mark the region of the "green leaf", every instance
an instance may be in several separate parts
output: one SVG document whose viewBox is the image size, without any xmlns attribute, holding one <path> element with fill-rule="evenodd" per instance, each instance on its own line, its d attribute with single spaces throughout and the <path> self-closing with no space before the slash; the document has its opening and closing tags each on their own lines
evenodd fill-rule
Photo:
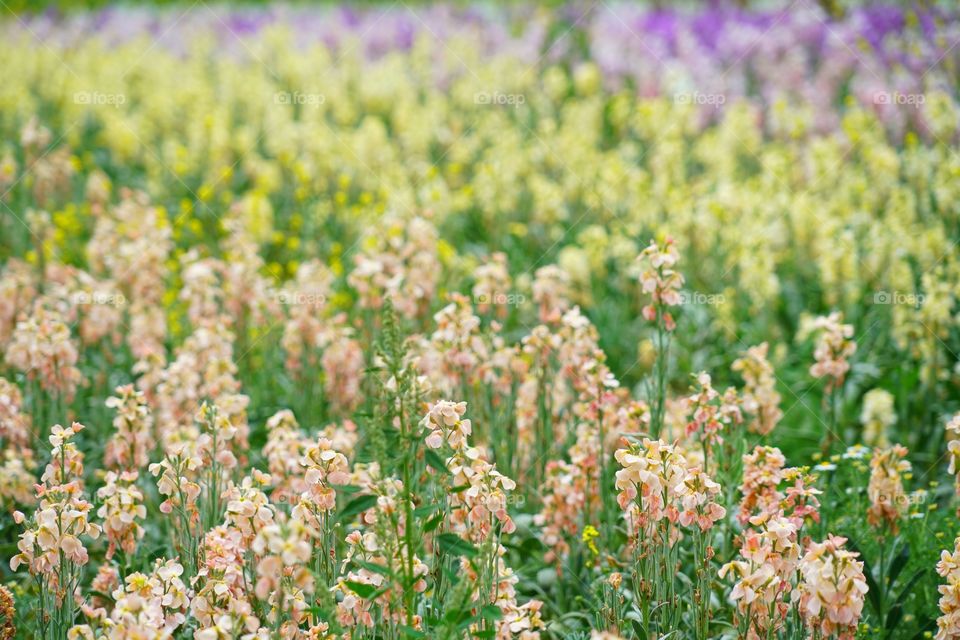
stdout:
<svg viewBox="0 0 960 640">
<path fill-rule="evenodd" d="M 437 536 L 437 542 L 441 550 L 449 554 L 471 558 L 475 557 L 479 553 L 475 546 L 456 535 L 451 533 L 444 533 Z"/>
<path fill-rule="evenodd" d="M 352 494 L 357 493 L 363 490 L 363 488 L 359 486 L 353 485 L 337 485 L 337 492 L 347 494 Z"/>
<path fill-rule="evenodd" d="M 910 555 L 910 551 L 909 544 L 905 544 L 899 553 L 891 562 L 890 567 L 888 572 L 890 584 L 894 583 L 899 575 L 908 563 Z"/>
<path fill-rule="evenodd" d="M 352 520 L 355 516 L 372 507 L 377 503 L 377 496 L 369 494 L 365 494 L 358 497 L 349 502 L 344 508 L 339 511 L 338 518 L 338 522 L 344 523 Z"/>
<path fill-rule="evenodd" d="M 428 465 L 436 470 L 444 473 L 450 476 L 450 472 L 446 465 L 445 461 L 432 449 L 425 449 L 425 459 Z"/>
<path fill-rule="evenodd" d="M 443 520 L 444 516 L 444 513 L 439 513 L 429 520 L 424 526 L 424 532 L 431 532 L 437 528 Z"/>
<path fill-rule="evenodd" d="M 420 631 L 408 626 L 404 625 L 400 625 L 398 628 L 403 634 L 405 637 L 416 638 L 426 638 L 427 636 L 424 632 Z"/>
<path fill-rule="evenodd" d="M 344 581 L 344 585 L 346 586 L 357 595 L 365 599 L 369 599 L 377 592 L 377 588 L 375 586 L 354 581 Z"/>
<path fill-rule="evenodd" d="M 502 610 L 494 604 L 489 604 L 482 606 L 479 613 L 482 618 L 493 621 L 501 619 L 503 616 Z"/>
<path fill-rule="evenodd" d="M 423 505 L 415 509 L 413 512 L 414 517 L 421 518 L 428 515 L 432 513 L 439 508 L 439 505 L 432 504 L 428 505 Z"/>
<path fill-rule="evenodd" d="M 902 610 L 905 603 L 911 594 L 912 590 L 916 583 L 928 573 L 928 569 L 925 568 L 920 570 L 909 579 L 900 594 L 892 608 Z M 887 628 L 893 628 L 888 618 L 887 624 Z"/>
</svg>

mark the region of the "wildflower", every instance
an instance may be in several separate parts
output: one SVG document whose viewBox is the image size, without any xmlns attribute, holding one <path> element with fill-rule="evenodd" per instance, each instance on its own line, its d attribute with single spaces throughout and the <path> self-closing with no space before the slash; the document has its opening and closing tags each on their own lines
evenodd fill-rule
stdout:
<svg viewBox="0 0 960 640">
<path fill-rule="evenodd" d="M 874 527 L 887 523 L 895 533 L 898 521 L 902 516 L 908 500 L 903 487 L 902 474 L 909 472 L 911 468 L 910 462 L 905 459 L 908 450 L 899 444 L 887 449 L 877 449 L 870 462 L 871 470 L 868 488 L 868 494 L 871 504 L 868 513 L 868 520 Z"/>
<path fill-rule="evenodd" d="M 511 286 L 510 276 L 507 266 L 507 259 L 505 253 L 497 252 L 490 256 L 489 260 L 478 267 L 474 272 L 475 283 L 471 292 L 480 314 L 487 314 L 492 310 L 496 316 L 502 318 L 507 314 L 507 306 L 505 302 Z"/>
<path fill-rule="evenodd" d="M 539 318 L 542 323 L 554 323 L 560 320 L 563 314 L 569 307 L 569 276 L 556 265 L 549 265 L 536 270 L 533 285 L 533 298 L 539 309 Z"/>
<path fill-rule="evenodd" d="M 857 444 L 851 446 L 842 454 L 842 458 L 846 460 L 862 460 L 870 456 L 870 449 L 866 446 Z"/>
<path fill-rule="evenodd" d="M 38 379 L 42 388 L 49 393 L 61 396 L 68 401 L 72 399 L 78 386 L 84 378 L 76 365 L 79 358 L 79 353 L 70 336 L 70 330 L 59 314 L 40 307 L 29 318 L 18 323 L 6 351 L 6 359 L 9 364 L 22 372 L 31 380 Z"/>
<path fill-rule="evenodd" d="M 863 426 L 863 438 L 866 443 L 879 447 L 889 446 L 888 433 L 889 428 L 896 423 L 896 415 L 894 409 L 894 399 L 891 393 L 882 389 L 872 389 L 864 395 L 860 421 Z"/>
<path fill-rule="evenodd" d="M 0 621 L 0 640 L 13 640 L 16 635 L 16 627 L 14 621 L 16 617 L 15 603 L 12 595 L 7 587 L 0 585 Z"/>
<path fill-rule="evenodd" d="M 106 406 L 116 410 L 117 414 L 112 422 L 115 430 L 105 447 L 104 464 L 109 468 L 135 469 L 145 467 L 149 463 L 148 454 L 152 440 L 152 420 L 143 392 L 136 390 L 131 384 L 118 387 L 114 392 L 118 395 L 107 398 Z"/>
<path fill-rule="evenodd" d="M 239 484 L 234 484 L 228 488 L 223 497 L 226 503 L 224 519 L 225 524 L 238 530 L 243 535 L 244 543 L 248 545 L 263 528 L 274 524 L 275 510 L 262 488 L 270 483 L 270 476 L 254 469 L 251 474 L 244 477 Z"/>
<path fill-rule="evenodd" d="M 643 308 L 642 313 L 647 321 L 661 323 L 667 332 L 674 331 L 675 325 L 673 317 L 667 309 L 682 303 L 679 291 L 684 282 L 683 275 L 673 269 L 680 258 L 671 238 L 667 238 L 662 246 L 653 241 L 640 253 L 639 260 L 645 265 L 640 280 L 643 292 L 651 296 L 651 302 Z"/>
<path fill-rule="evenodd" d="M 455 391 L 478 383 L 481 372 L 481 364 L 489 359 L 489 352 L 486 343 L 480 333 L 480 319 L 474 315 L 468 298 L 459 294 L 451 294 L 449 304 L 435 314 L 436 329 L 430 337 L 426 353 L 421 366 L 429 377 L 433 388 L 451 393 Z"/>
<path fill-rule="evenodd" d="M 98 490 L 97 495 L 102 504 L 97 514 L 103 523 L 103 530 L 108 542 L 107 559 L 111 558 L 118 547 L 129 556 L 135 552 L 137 542 L 144 536 L 144 530 L 137 521 L 143 521 L 147 514 L 143 501 L 143 496 L 136 484 L 138 476 L 136 471 L 118 473 L 111 471 L 105 476 L 105 486 Z"/>
<path fill-rule="evenodd" d="M 620 491 L 618 501 L 620 508 L 628 512 L 628 516 L 636 531 L 665 518 L 675 522 L 679 516 L 674 500 L 679 495 L 680 487 L 687 475 L 684 457 L 671 446 L 661 441 L 644 439 L 641 447 L 618 449 L 614 457 L 623 468 L 616 472 L 616 486 Z"/>
<path fill-rule="evenodd" d="M 459 402 L 441 401 L 434 404 L 421 422 L 422 428 L 430 431 L 425 441 L 428 447 L 435 449 L 439 448 L 445 442 L 455 450 L 463 448 L 472 432 L 471 421 L 463 418 L 466 412 L 466 402 Z"/>
<path fill-rule="evenodd" d="M 250 548 L 256 557 L 254 593 L 259 600 L 270 605 L 268 620 L 273 625 L 279 626 L 288 621 L 298 626 L 306 619 L 309 606 L 305 598 L 314 592 L 314 577 L 308 568 L 312 553 L 312 542 L 315 532 L 299 519 L 293 519 L 265 525 L 258 532 Z"/>
<path fill-rule="evenodd" d="M 960 496 L 960 411 L 949 419 L 945 427 L 947 438 L 948 455 L 950 459 L 948 472 L 955 477 L 955 492 Z M 960 513 L 960 508 L 957 512 Z"/>
<path fill-rule="evenodd" d="M 321 362 L 324 373 L 324 388 L 334 410 L 339 415 L 346 415 L 355 409 L 360 401 L 360 384 L 365 364 L 363 351 L 359 342 L 351 336 L 350 329 L 343 329 L 337 333 L 321 357 Z"/>
<path fill-rule="evenodd" d="M 87 254 L 93 273 L 112 281 L 128 303 L 129 329 L 126 338 L 132 352 L 139 361 L 165 352 L 163 344 L 168 331 L 162 303 L 169 271 L 167 262 L 172 250 L 171 231 L 168 225 L 162 224 L 165 219 L 161 209 L 150 205 L 148 196 L 144 193 L 123 188 L 119 190 L 120 202 L 97 217 L 92 237 L 87 246 Z"/>
<path fill-rule="evenodd" d="M 7 447 L 16 447 L 22 449 L 28 446 L 31 440 L 31 420 L 30 415 L 22 411 L 23 399 L 19 388 L 13 383 L 4 378 L 0 377 L 0 438 Z"/>
<path fill-rule="evenodd" d="M 937 573 L 944 578 L 944 583 L 938 587 L 940 595 L 939 607 L 942 614 L 937 620 L 938 631 L 935 640 L 955 640 L 960 637 L 960 538 L 958 538 L 952 553 L 946 550 L 942 551 L 940 559 L 936 567 Z"/>
<path fill-rule="evenodd" d="M 686 436 L 696 436 L 705 452 L 704 464 L 708 464 L 714 446 L 723 442 L 722 431 L 734 425 L 739 425 L 743 420 L 739 399 L 735 389 L 729 388 L 722 396 L 712 387 L 710 374 L 703 372 L 697 374 L 692 394 L 685 399 L 689 418 L 686 425 Z"/>
<path fill-rule="evenodd" d="M 753 515 L 772 514 L 778 513 L 783 496 L 778 487 L 784 477 L 785 458 L 778 448 L 766 446 L 757 446 L 751 453 L 743 456 L 743 481 L 740 490 L 743 497 L 737 519 L 742 524 L 747 523 Z"/>
<path fill-rule="evenodd" d="M 842 313 L 834 312 L 827 316 L 821 316 L 807 322 L 801 329 L 800 335 L 805 336 L 813 333 L 817 336 L 814 353 L 815 362 L 810 369 L 810 375 L 818 379 L 828 377 L 827 393 L 842 385 L 850 366 L 848 359 L 856 352 L 856 342 L 852 340 L 854 331 L 852 325 L 844 324 Z"/>
<path fill-rule="evenodd" d="M 49 611 L 57 610 L 72 613 L 74 609 L 73 594 L 79 579 L 79 569 L 89 561 L 88 552 L 82 541 L 82 537 L 97 538 L 101 528 L 89 520 L 93 506 L 85 499 L 82 488 L 83 458 L 73 441 L 74 436 L 85 427 L 74 422 L 68 429 L 56 424 L 51 430 L 51 459 L 36 489 L 38 507 L 20 535 L 18 545 L 19 553 L 10 559 L 10 568 L 15 571 L 22 565 L 26 565 L 31 574 L 38 578 L 41 588 L 40 598 L 43 606 Z M 25 517 L 18 512 L 14 515 L 17 522 L 24 523 Z"/>
<path fill-rule="evenodd" d="M 864 597 L 868 590 L 867 583 L 863 573 L 863 563 L 856 560 L 859 554 L 844 549 L 845 537 L 829 536 L 823 543 L 811 543 L 805 555 L 801 558 L 798 567 L 802 579 L 798 587 L 800 595 L 799 605 L 804 624 L 814 633 L 830 636 L 836 634 L 840 639 L 851 640 L 855 637 L 864 602 Z"/>
<path fill-rule="evenodd" d="M 361 242 L 362 252 L 355 257 L 355 267 L 348 277 L 348 282 L 358 293 L 360 307 L 370 309 L 380 309 L 388 296 L 398 312 L 409 318 L 423 316 L 434 293 L 440 271 L 437 256 L 437 232 L 432 223 L 422 217 L 414 217 L 406 221 L 397 219 L 385 220 L 379 228 L 369 230 Z"/>
<path fill-rule="evenodd" d="M 766 436 L 771 433 L 782 416 L 782 412 L 779 407 L 781 396 L 776 390 L 774 369 L 767 359 L 769 344 L 765 342 L 749 348 L 744 355 L 733 362 L 732 369 L 740 373 L 744 379 L 745 383 L 742 399 L 744 410 L 753 417 L 749 424 L 750 431 Z"/>
<path fill-rule="evenodd" d="M 276 413 L 266 421 L 267 440 L 263 448 L 263 454 L 268 466 L 268 470 L 275 488 L 272 496 L 274 500 L 289 500 L 293 494 L 299 494 L 307 489 L 302 479 L 303 471 L 301 459 L 305 449 L 310 443 L 302 432 L 292 411 L 285 409 Z"/>
<path fill-rule="evenodd" d="M 336 324 L 333 319 L 327 317 L 328 302 L 332 296 L 333 273 L 319 261 L 314 260 L 300 264 L 290 285 L 279 292 L 279 299 L 287 304 L 289 316 L 285 323 L 281 344 L 286 355 L 285 367 L 298 376 L 304 368 L 311 368 L 316 365 L 316 352 L 326 347 L 332 340 L 331 325 Z"/>
<path fill-rule="evenodd" d="M 807 473 L 807 469 L 801 468 L 789 468 L 784 471 L 783 477 L 788 484 L 785 490 L 785 496 L 780 504 L 780 508 L 786 517 L 796 524 L 799 530 L 808 519 L 813 522 L 820 522 L 820 503 L 818 497 L 822 492 L 812 484 L 817 479 Z"/>
<path fill-rule="evenodd" d="M 800 553 L 795 524 L 782 517 L 759 517 L 752 520 L 757 528 L 744 531 L 739 553 L 741 559 L 729 562 L 720 569 L 719 575 L 722 579 L 729 574 L 737 579 L 729 598 L 736 604 L 736 619 L 742 635 L 749 637 L 751 633 L 762 638 L 781 628 L 788 608 L 788 601 Z"/>
<path fill-rule="evenodd" d="M 332 485 L 342 485 L 348 483 L 348 461 L 345 456 L 334 449 L 330 440 L 321 436 L 315 443 L 306 448 L 300 462 L 305 471 L 303 479 L 306 489 L 300 496 L 300 500 L 293 512 L 294 516 L 302 519 L 313 526 L 322 529 L 323 525 L 319 520 L 336 507 L 336 493 Z"/>
<path fill-rule="evenodd" d="M 710 529 L 716 522 L 724 517 L 726 513 L 725 508 L 718 503 L 717 499 L 721 492 L 721 487 L 698 468 L 694 468 L 688 472 L 678 490 L 681 511 L 679 517 L 680 524 L 687 526 L 696 525 L 703 531 Z"/>
</svg>

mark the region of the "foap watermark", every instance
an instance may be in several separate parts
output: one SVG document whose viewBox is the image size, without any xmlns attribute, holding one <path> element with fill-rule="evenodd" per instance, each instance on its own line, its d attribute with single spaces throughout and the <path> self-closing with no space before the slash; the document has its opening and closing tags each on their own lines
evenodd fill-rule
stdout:
<svg viewBox="0 0 960 640">
<path fill-rule="evenodd" d="M 296 105 L 317 108 L 325 103 L 325 94 L 317 93 L 294 91 L 292 92 L 278 92 L 274 94 L 274 103 L 284 105 Z"/>
<path fill-rule="evenodd" d="M 918 108 L 925 103 L 925 94 L 902 93 L 897 91 L 891 92 L 882 91 L 874 94 L 874 104 L 881 105 L 910 106 L 908 107 Z"/>
<path fill-rule="evenodd" d="M 282 291 L 277 293 L 276 298 L 280 304 L 289 305 L 294 305 L 317 306 L 325 304 L 327 300 L 325 294 L 293 291 Z"/>
<path fill-rule="evenodd" d="M 73 100 L 75 104 L 98 106 L 110 106 L 115 108 L 119 108 L 126 103 L 126 98 L 125 94 L 119 93 L 106 93 L 95 91 L 83 91 L 74 93 Z"/>
<path fill-rule="evenodd" d="M 479 105 L 511 106 L 518 107 L 526 103 L 525 94 L 504 93 L 495 91 L 496 92 L 477 92 L 474 97 L 474 102 Z"/>
<path fill-rule="evenodd" d="M 527 299 L 525 295 L 520 293 L 511 293 L 495 292 L 491 294 L 485 293 L 475 296 L 475 303 L 480 306 L 519 306 L 524 304 Z"/>
<path fill-rule="evenodd" d="M 873 297 L 873 303 L 879 305 L 897 305 L 920 306 L 925 302 L 925 294 L 907 293 L 896 291 L 877 291 Z"/>
<path fill-rule="evenodd" d="M 683 105 L 710 106 L 714 108 L 718 108 L 726 103 L 726 95 L 717 93 L 703 93 L 695 91 L 691 93 L 676 93 L 674 96 L 674 103 Z"/>
<path fill-rule="evenodd" d="M 72 302 L 75 306 L 96 305 L 122 306 L 126 303 L 126 299 L 124 295 L 120 293 L 100 292 L 91 292 L 82 291 L 74 293 L 71 297 Z"/>
<path fill-rule="evenodd" d="M 906 494 L 891 494 L 880 492 L 873 497 L 873 501 L 878 504 L 891 506 L 900 509 L 904 509 L 915 506 L 926 504 L 928 495 L 923 489 Z"/>
<path fill-rule="evenodd" d="M 722 305 L 726 300 L 725 294 L 711 294 L 693 291 L 681 291 L 679 294 L 681 305 L 691 305 L 714 306 Z"/>
</svg>

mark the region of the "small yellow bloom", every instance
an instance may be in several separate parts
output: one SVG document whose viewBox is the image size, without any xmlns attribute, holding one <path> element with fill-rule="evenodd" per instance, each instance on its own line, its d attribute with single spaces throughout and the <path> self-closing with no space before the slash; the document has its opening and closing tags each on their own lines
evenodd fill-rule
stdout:
<svg viewBox="0 0 960 640">
<path fill-rule="evenodd" d="M 591 525 L 586 525 L 583 531 L 581 539 L 588 547 L 594 555 L 599 555 L 599 551 L 595 543 L 595 539 L 599 536 L 599 531 Z"/>
</svg>

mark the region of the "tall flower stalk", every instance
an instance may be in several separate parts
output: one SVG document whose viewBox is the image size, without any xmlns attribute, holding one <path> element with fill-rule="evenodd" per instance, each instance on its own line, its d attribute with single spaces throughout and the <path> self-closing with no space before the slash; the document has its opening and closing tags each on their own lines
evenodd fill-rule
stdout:
<svg viewBox="0 0 960 640">
<path fill-rule="evenodd" d="M 27 567 L 37 584 L 40 609 L 38 613 L 40 636 L 46 640 L 64 640 L 76 617 L 78 606 L 73 594 L 80 585 L 83 567 L 89 562 L 89 554 L 81 538 L 98 538 L 101 528 L 90 521 L 93 505 L 85 499 L 83 484 L 83 455 L 77 448 L 73 438 L 85 427 L 77 422 L 66 428 L 57 425 L 52 428 L 49 440 L 52 446 L 51 459 L 35 491 L 39 506 L 29 521 L 19 512 L 14 513 L 15 521 L 26 524 L 17 546 L 20 552 L 10 560 L 11 569 L 16 570 L 22 565 Z"/>
<path fill-rule="evenodd" d="M 651 415 L 650 427 L 653 437 L 659 437 L 663 427 L 668 373 L 670 340 L 676 326 L 675 321 L 669 309 L 681 303 L 680 289 L 684 282 L 683 275 L 674 269 L 679 259 L 679 255 L 671 238 L 667 238 L 661 246 L 653 241 L 640 253 L 639 260 L 643 268 L 640 278 L 643 293 L 650 296 L 650 301 L 641 309 L 644 319 L 655 324 L 655 338 L 656 359 L 654 367 L 652 387 L 650 395 Z"/>
</svg>

